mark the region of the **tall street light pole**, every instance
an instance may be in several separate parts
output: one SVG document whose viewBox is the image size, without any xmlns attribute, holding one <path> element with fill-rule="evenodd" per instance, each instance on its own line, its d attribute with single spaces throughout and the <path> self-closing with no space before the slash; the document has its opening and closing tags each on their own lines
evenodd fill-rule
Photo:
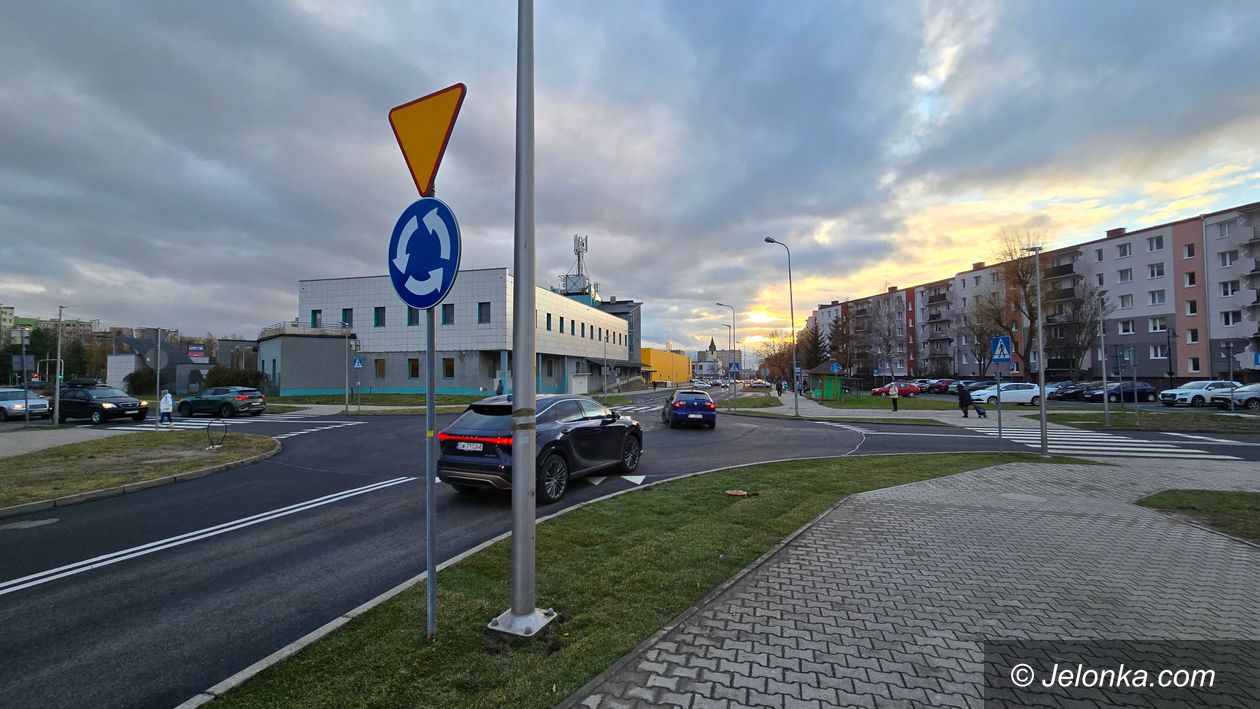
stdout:
<svg viewBox="0 0 1260 709">
<path fill-rule="evenodd" d="M 57 425 L 60 414 L 60 392 L 63 372 L 62 371 L 62 361 L 61 357 L 62 341 L 63 310 L 71 306 L 58 305 L 57 343 L 56 366 L 56 373 L 54 377 L 54 405 L 55 415 L 50 417 L 50 421 L 53 426 Z"/>
<path fill-rule="evenodd" d="M 790 248 L 782 242 L 767 236 L 764 241 L 771 244 L 777 244 L 783 246 L 787 252 L 787 261 L 788 271 L 790 312 L 792 340 L 792 380 L 794 411 L 794 416 L 799 418 L 799 385 L 797 379 L 797 360 L 796 333 L 794 315 L 794 300 L 792 283 L 791 256 Z"/>
<path fill-rule="evenodd" d="M 1099 295 L 1100 321 L 1099 333 L 1100 341 L 1102 371 L 1104 419 L 1104 426 L 1110 426 L 1109 398 L 1107 395 L 1108 389 L 1107 375 L 1108 359 L 1106 351 L 1105 338 L 1106 325 L 1105 320 L 1107 310 L 1106 299 L 1107 290 L 1100 290 Z"/>
<path fill-rule="evenodd" d="M 735 357 L 737 345 L 736 318 L 736 312 L 733 306 L 717 302 L 716 306 L 730 308 L 732 313 L 731 334 L 731 341 L 732 345 L 731 356 Z M 732 377 L 732 398 L 737 397 L 738 393 L 738 377 Z M 739 363 L 740 367 L 740 373 L 742 376 L 742 356 Z"/>
<path fill-rule="evenodd" d="M 350 388 L 349 381 L 352 364 L 349 337 L 352 324 L 345 322 L 340 323 L 344 330 L 347 359 L 345 366 L 345 371 L 344 412 L 349 413 L 349 394 Z"/>
<path fill-rule="evenodd" d="M 1043 344 L 1043 324 L 1044 318 L 1042 298 L 1040 254 L 1044 248 L 1040 245 L 1024 247 L 1021 251 L 1030 252 L 1034 255 L 1036 295 L 1036 332 L 1040 413 L 1040 452 L 1042 456 L 1048 456 L 1048 443 L 1045 386 L 1045 363 Z"/>
</svg>

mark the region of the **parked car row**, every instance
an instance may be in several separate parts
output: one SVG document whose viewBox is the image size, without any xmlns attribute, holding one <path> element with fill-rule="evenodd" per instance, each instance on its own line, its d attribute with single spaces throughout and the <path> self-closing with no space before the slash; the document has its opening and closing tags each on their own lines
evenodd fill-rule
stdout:
<svg viewBox="0 0 1260 709">
<path fill-rule="evenodd" d="M 1231 389 L 1218 389 L 1214 391 L 1210 399 L 1210 403 L 1220 409 L 1230 409 L 1230 401 L 1232 397 L 1234 408 L 1252 411 L 1260 411 L 1260 382 Z"/>
<path fill-rule="evenodd" d="M 130 418 L 138 422 L 146 419 L 151 406 L 150 402 L 131 395 L 121 390 L 90 380 L 71 380 L 59 391 L 60 411 L 54 412 L 54 404 L 49 398 L 17 388 L 0 389 L 0 420 L 25 417 L 28 408 L 31 417 L 49 418 L 56 413 L 59 424 L 74 419 L 87 419 L 94 425 L 121 418 Z M 200 413 L 207 413 L 225 419 L 242 413 L 257 417 L 266 411 L 266 398 L 258 389 L 236 386 L 211 388 L 198 395 L 190 395 L 179 402 L 176 409 L 181 416 L 190 417 Z"/>
</svg>

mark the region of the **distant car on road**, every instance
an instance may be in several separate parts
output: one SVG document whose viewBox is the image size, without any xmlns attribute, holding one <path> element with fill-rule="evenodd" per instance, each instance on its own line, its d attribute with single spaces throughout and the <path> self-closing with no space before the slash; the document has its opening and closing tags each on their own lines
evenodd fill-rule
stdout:
<svg viewBox="0 0 1260 709">
<path fill-rule="evenodd" d="M 59 390 L 60 408 L 56 413 L 58 422 L 63 424 L 66 420 L 88 418 L 94 425 L 116 418 L 129 417 L 138 422 L 146 418 L 148 410 L 148 402 L 132 396 L 116 388 L 105 386 L 94 386 L 90 387 L 67 387 Z"/>
<path fill-rule="evenodd" d="M 911 382 L 895 382 L 900 397 L 916 396 L 921 393 L 921 388 Z M 874 388 L 870 391 L 872 396 L 888 396 L 890 385 L 886 385 Z"/>
<path fill-rule="evenodd" d="M 181 417 L 190 417 L 200 413 L 208 413 L 223 418 L 229 418 L 238 414 L 261 415 L 266 409 L 265 397 L 258 389 L 237 386 L 211 387 L 200 395 L 187 397 L 179 403 L 177 410 Z"/>
<path fill-rule="evenodd" d="M 1213 394 L 1238 388 L 1242 386 L 1239 382 L 1224 380 L 1199 380 L 1189 382 L 1178 387 L 1161 391 L 1158 398 L 1162 404 L 1169 407 L 1174 407 L 1178 405 L 1187 405 L 1193 407 L 1201 407 L 1209 404 Z"/>
<path fill-rule="evenodd" d="M 49 418 L 51 414 L 51 406 L 48 400 L 37 394 L 28 392 L 20 388 L 5 388 L 0 390 L 0 422 L 12 418 L 23 418 L 29 413 L 30 417 Z"/>
<path fill-rule="evenodd" d="M 1230 389 L 1220 389 L 1213 392 L 1209 403 L 1224 410 L 1230 408 L 1230 397 L 1232 396 L 1235 409 L 1240 408 L 1252 411 L 1260 410 L 1260 383 L 1253 383 L 1233 389 L 1231 394 Z"/>
<path fill-rule="evenodd" d="M 701 424 L 713 430 L 716 426 L 716 406 L 708 394 L 702 391 L 695 391 L 681 390 L 674 393 L 664 404 L 661 413 L 662 422 L 671 428 L 684 424 Z"/>
<path fill-rule="evenodd" d="M 642 451 L 642 431 L 639 423 L 587 397 L 564 395 L 540 395 L 537 399 L 536 451 L 536 492 L 538 500 L 545 504 L 557 502 L 564 494 L 572 478 L 614 467 L 621 473 L 631 473 L 638 467 Z M 437 466 L 437 476 L 460 493 L 470 493 L 480 489 L 510 490 L 512 486 L 512 403 L 510 397 L 499 395 L 474 403 L 438 434 L 440 454 Z"/>
<path fill-rule="evenodd" d="M 1010 382 L 1001 384 L 1001 403 L 1040 405 L 1040 398 L 1037 384 L 1017 382 Z M 991 387 L 983 388 L 972 392 L 973 401 L 978 401 L 990 404 L 998 404 L 998 389 L 996 385 Z"/>
<path fill-rule="evenodd" d="M 1045 394 L 1048 399 L 1053 399 L 1056 392 L 1064 386 L 1072 382 L 1062 382 L 1051 382 L 1046 384 L 1045 389 Z"/>
<path fill-rule="evenodd" d="M 1144 382 L 1123 381 L 1118 383 L 1110 383 L 1105 391 L 1100 387 L 1084 391 L 1082 399 L 1087 401 L 1102 402 L 1105 396 L 1108 402 L 1152 402 L 1156 400 L 1156 392 L 1152 386 Z"/>
<path fill-rule="evenodd" d="M 945 378 L 932 380 L 927 392 L 932 393 L 938 393 L 942 394 L 949 393 L 956 380 Z"/>
</svg>

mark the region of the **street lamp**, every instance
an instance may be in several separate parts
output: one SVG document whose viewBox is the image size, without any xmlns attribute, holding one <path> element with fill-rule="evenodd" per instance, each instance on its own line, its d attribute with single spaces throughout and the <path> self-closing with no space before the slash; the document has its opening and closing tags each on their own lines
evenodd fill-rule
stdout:
<svg viewBox="0 0 1260 709">
<path fill-rule="evenodd" d="M 733 306 L 717 302 L 716 306 L 730 308 L 732 313 L 731 333 L 730 337 L 732 346 L 731 351 L 731 357 L 735 356 L 735 352 L 737 340 L 736 333 L 736 312 Z M 734 398 L 738 395 L 738 377 L 732 377 L 732 392 L 731 397 Z M 742 373 L 742 358 L 741 356 L 740 367 Z"/>
<path fill-rule="evenodd" d="M 1165 329 L 1166 335 L 1166 352 L 1168 364 L 1168 388 L 1175 388 L 1173 381 L 1174 376 L 1175 364 L 1173 356 L 1173 344 L 1172 340 L 1178 336 L 1173 327 L 1169 325 Z"/>
<path fill-rule="evenodd" d="M 350 375 L 350 370 L 352 366 L 349 338 L 351 328 L 351 324 L 346 322 L 339 322 L 344 331 L 347 356 L 347 361 L 345 371 L 344 411 L 349 414 L 349 393 L 350 387 L 349 383 Z"/>
<path fill-rule="evenodd" d="M 1043 344 L 1043 317 L 1040 256 L 1043 247 L 1039 245 L 1021 248 L 1021 251 L 1034 253 L 1036 296 L 1035 306 L 1036 310 L 1036 331 L 1040 416 L 1040 451 L 1042 456 L 1048 456 L 1048 444 L 1045 387 L 1045 364 Z"/>
<path fill-rule="evenodd" d="M 1106 325 L 1105 320 L 1107 311 L 1106 296 L 1108 290 L 1099 290 L 1100 325 L 1099 329 L 1102 371 L 1104 419 L 1104 426 L 1110 426 L 1108 386 L 1107 377 L 1108 359 L 1106 351 L 1105 338 Z"/>
<path fill-rule="evenodd" d="M 789 296 L 792 343 L 792 376 L 794 411 L 794 416 L 799 418 L 799 385 L 797 381 L 797 365 L 796 334 L 794 316 L 794 299 L 792 286 L 791 255 L 790 248 L 782 242 L 767 236 L 764 241 L 771 244 L 777 244 L 783 246 L 787 252 L 787 259 L 789 286 Z"/>
<path fill-rule="evenodd" d="M 57 341 L 56 372 L 53 383 L 54 387 L 54 408 L 55 414 L 50 417 L 50 424 L 54 426 L 57 425 L 60 415 L 60 391 L 63 373 L 62 369 L 61 348 L 63 316 L 63 311 L 71 306 L 58 305 L 58 312 Z"/>
</svg>

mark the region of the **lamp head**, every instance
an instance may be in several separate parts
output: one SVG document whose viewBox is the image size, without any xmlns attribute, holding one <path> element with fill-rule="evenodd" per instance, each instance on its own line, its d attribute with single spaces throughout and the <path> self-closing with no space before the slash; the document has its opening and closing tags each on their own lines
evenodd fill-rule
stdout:
<svg viewBox="0 0 1260 709">
<path fill-rule="evenodd" d="M 766 243 L 778 243 L 774 238 L 768 236 L 763 238 Z"/>
</svg>

